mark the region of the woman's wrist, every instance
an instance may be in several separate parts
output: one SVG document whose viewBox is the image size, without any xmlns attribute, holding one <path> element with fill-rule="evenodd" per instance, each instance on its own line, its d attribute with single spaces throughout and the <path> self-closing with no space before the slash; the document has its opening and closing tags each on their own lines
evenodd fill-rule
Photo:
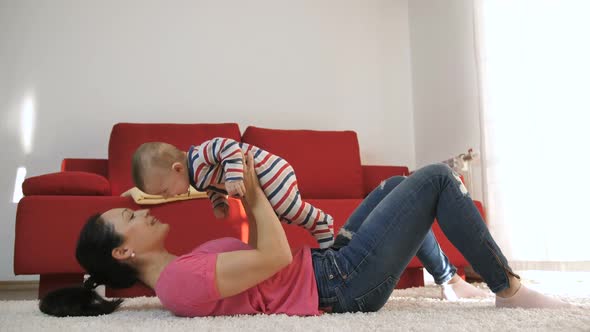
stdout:
<svg viewBox="0 0 590 332">
<path fill-rule="evenodd" d="M 252 207 L 262 199 L 266 198 L 264 193 L 262 189 L 258 186 L 254 186 L 256 187 L 249 189 L 244 197 L 245 201 L 245 203 Z"/>
</svg>

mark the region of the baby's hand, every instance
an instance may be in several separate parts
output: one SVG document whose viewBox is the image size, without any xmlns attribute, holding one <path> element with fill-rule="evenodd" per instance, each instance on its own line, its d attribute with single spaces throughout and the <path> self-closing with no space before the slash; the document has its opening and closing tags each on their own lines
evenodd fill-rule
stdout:
<svg viewBox="0 0 590 332">
<path fill-rule="evenodd" d="M 225 188 L 227 192 L 230 197 L 242 197 L 244 196 L 246 192 L 243 180 L 239 180 L 235 181 L 225 182 Z"/>
<path fill-rule="evenodd" d="M 223 219 L 227 218 L 229 209 L 229 206 L 225 204 L 222 204 L 217 206 L 213 209 L 214 215 L 217 219 Z"/>
</svg>

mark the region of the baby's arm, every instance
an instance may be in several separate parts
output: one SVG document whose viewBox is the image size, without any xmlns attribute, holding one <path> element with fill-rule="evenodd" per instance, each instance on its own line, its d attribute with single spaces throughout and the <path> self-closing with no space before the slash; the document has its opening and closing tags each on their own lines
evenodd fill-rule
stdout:
<svg viewBox="0 0 590 332">
<path fill-rule="evenodd" d="M 203 143 L 199 146 L 200 158 L 205 164 L 212 165 L 222 165 L 224 172 L 224 181 L 226 190 L 230 196 L 243 197 L 245 193 L 245 188 L 243 184 L 243 156 L 239 142 L 229 138 L 225 138 L 217 137 Z"/>
<path fill-rule="evenodd" d="M 206 143 L 204 146 L 204 156 L 208 159 L 212 159 L 217 163 L 221 163 L 224 170 L 225 188 L 229 196 L 243 197 L 245 194 L 245 188 L 243 182 L 243 155 L 239 143 L 233 139 L 225 138 L 214 138 Z M 211 158 L 207 158 L 207 156 L 214 156 Z"/>
<path fill-rule="evenodd" d="M 225 172 L 225 181 L 243 181 L 243 155 L 239 143 L 233 139 L 217 137 L 201 144 L 199 150 L 203 162 L 209 165 L 216 165 L 221 164 Z"/>
</svg>

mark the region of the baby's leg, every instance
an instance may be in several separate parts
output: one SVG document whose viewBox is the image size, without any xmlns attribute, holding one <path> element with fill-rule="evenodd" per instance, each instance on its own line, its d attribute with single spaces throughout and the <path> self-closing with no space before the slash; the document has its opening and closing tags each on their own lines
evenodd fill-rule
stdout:
<svg viewBox="0 0 590 332">
<path fill-rule="evenodd" d="M 292 210 L 283 212 L 286 214 L 280 214 L 280 218 L 288 223 L 299 225 L 307 229 L 316 239 L 320 248 L 328 248 L 334 243 L 333 222 L 333 218 L 328 214 L 308 203 L 301 200 L 299 193 L 297 191 L 297 195 L 292 199 Z"/>
<path fill-rule="evenodd" d="M 263 189 L 273 208 L 281 220 L 287 223 L 299 225 L 307 229 L 315 237 L 319 244 L 320 248 L 325 248 L 329 247 L 334 243 L 333 226 L 333 218 L 319 209 L 306 202 L 302 201 L 298 188 L 295 174 L 291 166 L 284 159 L 277 158 L 278 160 L 272 170 L 268 169 L 262 172 L 258 172 L 259 178 Z"/>
</svg>

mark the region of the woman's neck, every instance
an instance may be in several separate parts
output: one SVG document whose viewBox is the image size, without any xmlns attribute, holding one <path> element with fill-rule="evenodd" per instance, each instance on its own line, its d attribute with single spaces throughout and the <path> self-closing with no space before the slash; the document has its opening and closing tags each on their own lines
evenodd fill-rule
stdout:
<svg viewBox="0 0 590 332">
<path fill-rule="evenodd" d="M 146 285 L 151 288 L 154 289 L 161 273 L 166 266 L 173 260 L 178 256 L 172 254 L 165 250 L 154 253 L 145 254 L 147 256 L 143 259 L 145 263 L 140 265 L 138 268 L 139 275 L 139 279 Z"/>
</svg>

